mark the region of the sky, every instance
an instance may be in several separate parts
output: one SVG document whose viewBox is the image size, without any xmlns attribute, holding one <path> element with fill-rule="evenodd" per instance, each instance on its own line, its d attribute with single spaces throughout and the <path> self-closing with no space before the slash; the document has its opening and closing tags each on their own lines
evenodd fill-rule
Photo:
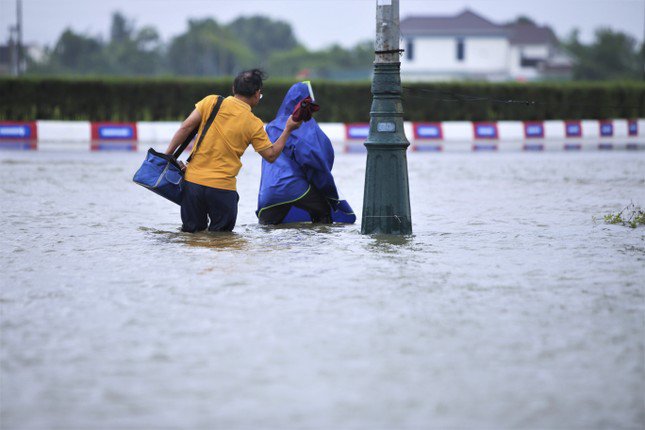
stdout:
<svg viewBox="0 0 645 430">
<path fill-rule="evenodd" d="M 212 18 L 224 25 L 241 16 L 263 15 L 290 23 L 298 40 L 310 50 L 319 50 L 334 44 L 349 48 L 362 41 L 374 39 L 376 0 L 99 0 L 22 0 L 23 8 L 23 42 L 52 46 L 64 29 L 70 28 L 77 32 L 108 38 L 112 12 L 119 11 L 134 22 L 137 29 L 147 24 L 155 27 L 165 42 L 186 30 L 188 19 Z M 645 30 L 645 0 L 400 0 L 400 18 L 417 15 L 454 15 L 467 8 L 495 23 L 504 23 L 524 14 L 541 25 L 549 25 L 560 39 L 566 37 L 575 28 L 579 29 L 581 40 L 586 43 L 592 42 L 595 29 L 606 27 L 629 34 L 639 42 L 643 41 Z M 7 43 L 10 27 L 16 23 L 16 0 L 0 0 L 0 42 Z"/>
</svg>

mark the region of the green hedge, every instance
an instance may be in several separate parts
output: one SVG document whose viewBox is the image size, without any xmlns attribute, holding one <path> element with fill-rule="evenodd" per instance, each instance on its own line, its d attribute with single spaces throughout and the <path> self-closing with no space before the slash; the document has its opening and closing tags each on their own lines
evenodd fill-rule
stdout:
<svg viewBox="0 0 645 430">
<path fill-rule="evenodd" d="M 404 119 L 408 121 L 480 120 L 519 120 L 628 118 L 645 117 L 645 82 L 585 83 L 428 83 L 403 84 Z M 189 79 L 93 78 L 74 79 L 68 78 L 6 78 L 0 78 L 0 120 L 32 120 L 36 119 L 118 121 L 142 121 L 181 120 L 192 110 L 195 103 L 208 94 L 230 94 L 231 80 Z M 313 84 L 317 100 L 323 107 L 316 117 L 320 122 L 368 122 L 372 96 L 369 82 L 342 83 L 316 80 Z M 264 97 L 254 113 L 267 122 L 272 119 L 292 81 L 269 79 L 265 84 Z"/>
</svg>

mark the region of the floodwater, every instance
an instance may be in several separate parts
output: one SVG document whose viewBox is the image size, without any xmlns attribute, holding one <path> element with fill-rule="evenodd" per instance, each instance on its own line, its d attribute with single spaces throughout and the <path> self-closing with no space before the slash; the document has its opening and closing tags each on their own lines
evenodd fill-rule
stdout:
<svg viewBox="0 0 645 430">
<path fill-rule="evenodd" d="M 1 238 L 1 429 L 394 429 L 463 428 L 473 429 L 644 428 L 645 416 L 645 229 L 603 224 L 602 216 L 633 203 L 645 205 L 645 152 L 408 154 L 413 230 L 411 237 L 362 236 L 359 225 L 307 226 L 273 228 L 258 226 L 254 215 L 261 159 L 249 150 L 239 181 L 240 201 L 238 223 L 232 234 L 180 233 L 179 207 L 130 182 L 145 153 L 0 152 Z M 337 154 L 334 170 L 339 187 L 360 218 L 366 155 Z"/>
</svg>

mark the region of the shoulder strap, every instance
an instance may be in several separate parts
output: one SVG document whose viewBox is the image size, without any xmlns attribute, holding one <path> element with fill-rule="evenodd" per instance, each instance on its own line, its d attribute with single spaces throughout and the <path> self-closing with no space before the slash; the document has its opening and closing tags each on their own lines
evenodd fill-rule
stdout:
<svg viewBox="0 0 645 430">
<path fill-rule="evenodd" d="M 194 149 L 191 154 L 187 160 L 189 162 L 198 149 L 206 133 L 210 127 L 220 108 L 224 98 L 220 95 L 215 105 L 212 110 L 210 115 L 205 124 L 201 134 L 196 144 Z M 190 143 L 196 135 L 199 128 L 197 127 L 190 133 L 182 144 L 178 148 L 172 155 L 176 160 Z"/>
</svg>

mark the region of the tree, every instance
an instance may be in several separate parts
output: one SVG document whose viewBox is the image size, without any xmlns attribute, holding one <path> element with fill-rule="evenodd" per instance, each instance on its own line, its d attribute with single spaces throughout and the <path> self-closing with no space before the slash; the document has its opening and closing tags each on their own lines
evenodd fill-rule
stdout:
<svg viewBox="0 0 645 430">
<path fill-rule="evenodd" d="M 306 70 L 307 76 L 320 78 L 335 79 L 361 79 L 369 76 L 374 58 L 374 46 L 372 41 L 357 44 L 354 48 L 347 50 L 337 45 L 333 45 L 327 49 L 315 52 L 309 52 L 303 47 L 297 47 L 289 51 L 273 53 L 268 62 L 268 70 L 275 75 L 293 77 Z"/>
<path fill-rule="evenodd" d="M 289 24 L 281 21 L 274 21 L 268 18 L 260 16 L 255 16 L 251 17 L 241 17 L 230 23 L 227 27 L 233 35 L 250 49 L 255 55 L 259 63 L 264 63 L 272 53 L 288 51 L 295 48 L 299 45 Z"/>
<path fill-rule="evenodd" d="M 74 33 L 70 28 L 64 31 L 53 49 L 46 48 L 46 60 L 40 63 L 29 61 L 28 73 L 55 74 L 139 75 L 150 76 L 168 73 L 184 76 L 231 76 L 243 69 L 258 66 L 265 68 L 271 76 L 295 77 L 303 70 L 310 70 L 310 76 L 333 79 L 359 79 L 368 77 L 374 57 L 372 41 L 364 42 L 350 49 L 345 49 L 338 45 L 317 51 L 310 51 L 298 43 L 289 24 L 260 16 L 242 17 L 223 27 L 211 18 L 189 20 L 186 32 L 172 39 L 168 45 L 163 44 L 156 29 L 148 26 L 137 28 L 134 22 L 119 12 L 112 15 L 109 37 L 105 42 L 101 38 Z"/>
<path fill-rule="evenodd" d="M 83 74 L 94 73 L 107 68 L 107 62 L 102 54 L 103 44 L 99 39 L 74 33 L 71 29 L 66 29 L 62 34 L 50 54 L 49 63 L 51 71 L 75 74 Z"/>
<path fill-rule="evenodd" d="M 520 15 L 513 21 L 508 22 L 506 25 L 522 24 L 525 25 L 537 26 L 537 24 L 530 18 L 524 15 Z"/>
<path fill-rule="evenodd" d="M 178 75 L 207 76 L 233 75 L 235 71 L 253 64 L 253 55 L 249 48 L 240 42 L 226 29 L 219 26 L 214 20 L 209 18 L 201 20 L 189 20 L 187 32 L 175 38 L 171 41 L 167 56 L 170 70 Z"/>
<path fill-rule="evenodd" d="M 160 38 L 156 30 L 151 27 L 144 27 L 136 32 L 134 22 L 128 20 L 118 12 L 113 14 L 112 18 L 110 43 L 105 50 L 105 54 L 109 67 L 109 72 L 118 75 L 153 75 L 162 72 L 162 50 Z"/>
<path fill-rule="evenodd" d="M 611 29 L 602 28 L 595 31 L 595 41 L 589 45 L 582 44 L 578 38 L 579 34 L 578 30 L 574 30 L 563 45 L 575 58 L 573 74 L 575 79 L 599 80 L 620 79 L 640 79 L 643 74 L 643 68 L 642 55 L 639 51 L 635 39 L 625 33 L 612 31 Z"/>
<path fill-rule="evenodd" d="M 113 14 L 109 42 L 105 44 L 100 38 L 77 34 L 69 29 L 65 30 L 52 50 L 48 50 L 47 58 L 42 64 L 30 63 L 30 73 L 59 74 L 77 74 L 134 75 L 152 75 L 162 73 L 163 55 L 161 42 L 157 31 L 151 27 L 144 27 L 137 31 L 134 24 L 119 13 Z"/>
<path fill-rule="evenodd" d="M 133 22 L 129 20 L 119 12 L 115 12 L 112 16 L 112 20 L 110 34 L 110 39 L 112 43 L 123 43 L 129 41 L 134 31 L 134 26 Z"/>
</svg>

